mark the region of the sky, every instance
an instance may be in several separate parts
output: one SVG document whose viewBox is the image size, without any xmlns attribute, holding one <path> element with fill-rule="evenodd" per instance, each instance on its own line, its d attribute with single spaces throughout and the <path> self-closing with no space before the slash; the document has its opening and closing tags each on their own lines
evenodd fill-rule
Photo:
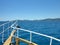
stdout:
<svg viewBox="0 0 60 45">
<path fill-rule="evenodd" d="M 60 18 L 60 0 L 0 0 L 0 20 L 17 20 L 15 19 L 24 20 L 37 20 L 49 18 Z"/>
</svg>

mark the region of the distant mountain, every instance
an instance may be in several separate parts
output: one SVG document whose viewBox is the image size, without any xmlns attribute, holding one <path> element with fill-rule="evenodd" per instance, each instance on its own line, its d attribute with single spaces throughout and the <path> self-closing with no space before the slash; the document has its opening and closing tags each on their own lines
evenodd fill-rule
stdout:
<svg viewBox="0 0 60 45">
<path fill-rule="evenodd" d="M 17 20 L 19 21 L 60 21 L 60 18 L 46 18 L 48 19 L 36 20 Z M 0 23 L 6 22 L 8 21 L 0 21 Z M 16 21 L 16 20 L 12 20 L 15 21 Z"/>
<path fill-rule="evenodd" d="M 48 18 L 50 19 L 45 19 L 42 21 L 60 21 L 60 18 L 54 18 L 56 19 Z"/>
</svg>

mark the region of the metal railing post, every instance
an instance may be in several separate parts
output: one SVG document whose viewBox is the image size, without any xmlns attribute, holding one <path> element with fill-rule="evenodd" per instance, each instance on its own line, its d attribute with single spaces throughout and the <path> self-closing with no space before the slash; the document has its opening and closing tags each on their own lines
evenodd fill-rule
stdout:
<svg viewBox="0 0 60 45">
<path fill-rule="evenodd" d="M 50 40 L 50 45 L 52 45 L 52 37 Z"/>
<path fill-rule="evenodd" d="M 32 32 L 30 32 L 30 43 L 32 43 Z"/>
<path fill-rule="evenodd" d="M 9 36 L 9 29 L 8 30 L 8 38 Z M 9 28 L 9 23 L 8 22 L 8 26 Z"/>
<path fill-rule="evenodd" d="M 2 43 L 4 43 L 4 24 L 3 26 L 3 30 L 2 39 Z"/>
<path fill-rule="evenodd" d="M 17 39 L 18 37 L 18 29 L 17 31 Z"/>
</svg>

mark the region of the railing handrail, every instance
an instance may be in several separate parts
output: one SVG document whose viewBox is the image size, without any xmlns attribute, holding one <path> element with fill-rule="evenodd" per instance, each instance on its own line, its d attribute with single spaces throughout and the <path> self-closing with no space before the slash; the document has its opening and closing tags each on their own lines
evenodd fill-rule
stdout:
<svg viewBox="0 0 60 45">
<path fill-rule="evenodd" d="M 11 22 L 14 22 L 12 21 L 8 21 L 0 25 L 0 27 Z"/>
<path fill-rule="evenodd" d="M 46 37 L 52 39 L 53 39 L 60 42 L 60 39 L 50 36 L 40 33 L 28 30 L 20 28 L 12 27 L 12 28 L 24 31 L 35 34 Z"/>
<path fill-rule="evenodd" d="M 11 26 L 8 27 L 6 30 L 3 31 L 2 32 L 0 32 L 0 34 L 4 33 L 7 29 L 11 28 L 12 25 L 15 24 L 16 22 L 13 23 Z M 10 23 L 10 22 L 7 22 L 1 25 L 2 26 L 5 25 L 5 24 Z M 12 22 L 12 21 L 11 22 Z"/>
<path fill-rule="evenodd" d="M 8 20 L 8 22 L 1 24 L 0 27 L 10 22 Z"/>
</svg>

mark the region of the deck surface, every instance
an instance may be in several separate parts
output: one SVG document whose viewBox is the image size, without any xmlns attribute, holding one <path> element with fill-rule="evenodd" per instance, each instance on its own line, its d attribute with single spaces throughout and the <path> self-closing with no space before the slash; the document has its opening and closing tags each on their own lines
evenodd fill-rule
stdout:
<svg viewBox="0 0 60 45">
<path fill-rule="evenodd" d="M 21 41 L 29 45 L 39 45 L 33 42 L 31 44 L 30 41 L 20 38 L 16 38 L 16 40 L 19 40 L 16 42 L 20 41 L 21 43 Z"/>
<path fill-rule="evenodd" d="M 20 43 L 21 41 L 28 44 L 29 45 L 37 45 L 37 44 L 32 42 L 31 44 L 30 41 L 20 38 L 16 38 L 15 36 L 16 40 L 16 45 L 19 45 L 19 41 Z M 11 42 L 15 32 L 17 31 L 15 30 L 14 29 L 11 33 L 11 34 L 7 40 L 5 41 L 3 45 L 10 45 Z"/>
<path fill-rule="evenodd" d="M 10 44 L 12 40 L 12 38 L 14 34 L 16 31 L 17 30 L 13 30 L 11 34 L 7 40 L 5 41 L 3 45 L 10 45 Z"/>
</svg>

